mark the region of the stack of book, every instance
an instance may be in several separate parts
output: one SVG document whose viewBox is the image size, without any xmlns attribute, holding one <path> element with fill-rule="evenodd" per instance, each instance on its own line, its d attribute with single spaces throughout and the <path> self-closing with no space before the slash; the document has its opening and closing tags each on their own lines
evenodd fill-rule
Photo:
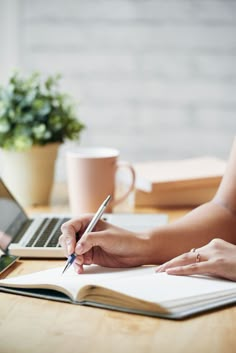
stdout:
<svg viewBox="0 0 236 353">
<path fill-rule="evenodd" d="M 215 194 L 223 176 L 226 165 L 226 161 L 216 158 L 208 157 L 195 158 L 182 160 L 168 161 L 153 161 L 133 164 L 136 172 L 135 206 L 155 206 L 159 207 L 172 206 L 197 206 L 210 200 Z"/>
</svg>

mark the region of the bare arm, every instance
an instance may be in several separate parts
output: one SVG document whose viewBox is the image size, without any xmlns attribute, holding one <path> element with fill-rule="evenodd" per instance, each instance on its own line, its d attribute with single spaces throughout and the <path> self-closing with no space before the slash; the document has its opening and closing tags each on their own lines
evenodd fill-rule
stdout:
<svg viewBox="0 0 236 353">
<path fill-rule="evenodd" d="M 235 216 L 236 216 L 236 138 L 235 136 L 234 143 L 232 149 L 227 166 L 223 179 L 214 199 L 214 201 L 223 207 L 224 207 Z"/>
<path fill-rule="evenodd" d="M 167 226 L 152 230 L 149 235 L 153 250 L 150 257 L 154 263 L 166 261 L 182 253 L 187 252 L 192 248 L 196 248 L 201 247 L 214 238 L 221 238 L 236 245 L 236 137 L 235 139 L 225 173 L 219 188 L 213 200 L 198 207 L 177 221 Z"/>
</svg>

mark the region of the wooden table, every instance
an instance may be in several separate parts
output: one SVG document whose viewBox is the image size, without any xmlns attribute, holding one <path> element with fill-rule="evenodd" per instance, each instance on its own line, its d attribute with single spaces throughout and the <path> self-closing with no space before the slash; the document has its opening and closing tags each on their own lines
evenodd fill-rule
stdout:
<svg viewBox="0 0 236 353">
<path fill-rule="evenodd" d="M 146 353 L 150 352 L 157 353 L 212 353 L 236 353 L 236 337 L 235 333 L 236 323 L 236 306 L 231 307 L 211 312 L 189 319 L 181 321 L 174 321 L 118 312 L 107 310 L 80 306 L 8 294 L 0 293 L 0 353 L 59 353 L 63 352 L 96 353 Z M 1 277 L 23 274 L 63 265 L 65 261 L 59 260 L 21 260 L 16 264 Z M 28 210 L 28 213 L 33 214 L 40 212 L 68 213 L 67 199 L 60 198 L 53 201 L 53 205 L 49 207 L 33 208 Z M 134 212 L 168 213 L 171 222 L 186 213 L 189 209 L 133 209 Z"/>
</svg>

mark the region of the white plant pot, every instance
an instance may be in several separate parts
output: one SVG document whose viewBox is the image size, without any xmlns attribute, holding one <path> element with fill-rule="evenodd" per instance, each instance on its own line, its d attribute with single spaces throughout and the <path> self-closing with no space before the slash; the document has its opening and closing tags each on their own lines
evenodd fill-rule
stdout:
<svg viewBox="0 0 236 353">
<path fill-rule="evenodd" d="M 49 204 L 52 187 L 54 180 L 54 167 L 59 145 L 57 142 L 43 146 L 33 146 L 29 151 L 19 152 L 2 150 L 2 171 L 1 175 L 3 180 L 11 192 L 22 206 L 45 205 Z"/>
</svg>

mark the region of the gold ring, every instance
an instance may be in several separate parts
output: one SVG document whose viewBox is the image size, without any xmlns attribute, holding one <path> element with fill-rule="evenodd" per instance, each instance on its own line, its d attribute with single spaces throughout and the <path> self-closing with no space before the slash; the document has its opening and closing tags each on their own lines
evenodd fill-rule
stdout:
<svg viewBox="0 0 236 353">
<path fill-rule="evenodd" d="M 196 248 L 193 248 L 189 251 L 191 252 L 195 252 L 196 250 Z"/>
<path fill-rule="evenodd" d="M 196 258 L 196 263 L 200 262 L 201 257 L 200 253 L 197 253 Z"/>
</svg>

